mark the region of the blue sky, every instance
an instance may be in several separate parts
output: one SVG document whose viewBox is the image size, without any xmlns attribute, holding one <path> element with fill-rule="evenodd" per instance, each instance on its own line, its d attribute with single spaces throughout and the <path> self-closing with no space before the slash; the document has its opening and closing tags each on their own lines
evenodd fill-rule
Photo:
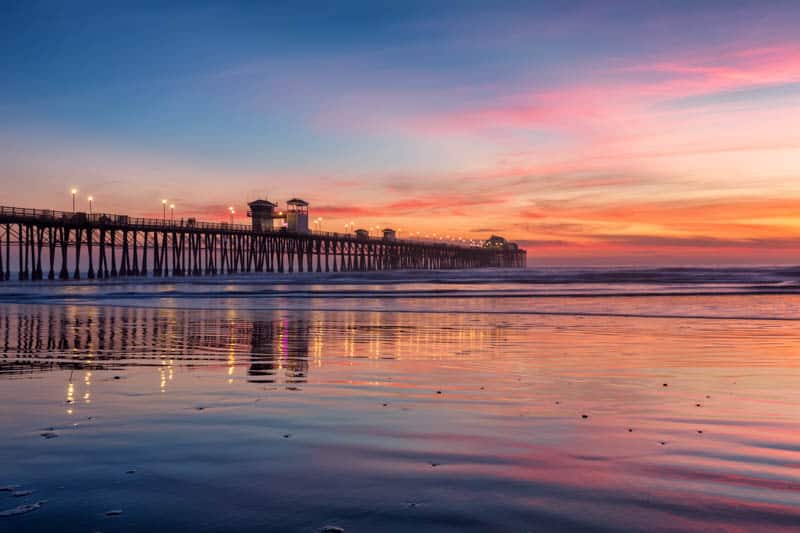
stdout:
<svg viewBox="0 0 800 533">
<path fill-rule="evenodd" d="M 799 196 L 796 119 L 800 97 L 799 8 L 792 2 L 345 2 L 339 3 L 35 2 L 6 5 L 0 23 L 0 170 L 6 204 L 64 208 L 72 185 L 96 196 L 102 209 L 146 215 L 157 209 L 162 196 L 175 200 L 188 216 L 225 217 L 224 207 L 267 192 L 276 199 L 306 195 L 316 212 L 338 226 L 354 216 L 360 223 L 402 226 L 409 232 L 463 233 L 476 238 L 488 227 L 537 246 L 549 261 L 585 262 L 601 255 L 620 262 L 673 258 L 694 263 L 716 255 L 705 243 L 721 240 L 732 261 L 745 261 L 763 243 L 796 236 L 799 227 L 780 202 Z M 702 225 L 707 203 L 728 205 L 726 218 Z M 671 217 L 667 206 L 651 206 L 655 200 L 695 206 L 694 214 Z M 644 210 L 659 216 L 647 221 L 609 214 Z"/>
</svg>

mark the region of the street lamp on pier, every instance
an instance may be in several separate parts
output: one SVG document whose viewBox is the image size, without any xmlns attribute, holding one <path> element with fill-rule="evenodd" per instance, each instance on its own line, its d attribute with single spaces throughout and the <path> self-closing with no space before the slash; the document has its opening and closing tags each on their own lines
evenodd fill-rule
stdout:
<svg viewBox="0 0 800 533">
<path fill-rule="evenodd" d="M 72 211 L 75 212 L 76 208 L 76 194 L 78 193 L 78 189 L 77 188 L 73 188 L 71 189 L 72 199 Z"/>
<path fill-rule="evenodd" d="M 166 211 L 167 201 L 166 199 L 162 199 L 162 206 L 163 210 L 162 221 L 165 222 L 166 218 Z"/>
<path fill-rule="evenodd" d="M 175 204 L 170 204 L 171 214 L 171 220 L 174 224 L 174 212 Z"/>
<path fill-rule="evenodd" d="M 231 206 L 227 209 L 229 209 L 230 215 L 230 221 L 231 225 L 232 225 L 234 221 L 234 217 L 235 211 L 233 207 Z"/>
<path fill-rule="evenodd" d="M 90 217 L 92 214 L 92 208 L 93 196 L 89 196 L 88 199 L 89 207 L 89 211 Z"/>
</svg>

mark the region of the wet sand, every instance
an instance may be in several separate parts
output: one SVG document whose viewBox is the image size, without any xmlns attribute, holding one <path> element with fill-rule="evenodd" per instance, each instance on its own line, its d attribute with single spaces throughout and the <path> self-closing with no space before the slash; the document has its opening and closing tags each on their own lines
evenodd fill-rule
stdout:
<svg viewBox="0 0 800 533">
<path fill-rule="evenodd" d="M 416 313 L 414 301 L 402 312 L 372 309 L 307 310 L 168 309 L 103 305 L 4 305 L 0 324 L 0 486 L 18 486 L 0 493 L 0 511 L 39 504 L 37 508 L 0 519 L 0 531 L 318 531 L 327 526 L 352 531 L 626 531 L 793 530 L 800 521 L 800 330 L 794 320 L 499 314 L 491 297 L 470 303 L 471 313 Z M 746 310 L 765 303 L 743 294 L 733 308 Z"/>
</svg>

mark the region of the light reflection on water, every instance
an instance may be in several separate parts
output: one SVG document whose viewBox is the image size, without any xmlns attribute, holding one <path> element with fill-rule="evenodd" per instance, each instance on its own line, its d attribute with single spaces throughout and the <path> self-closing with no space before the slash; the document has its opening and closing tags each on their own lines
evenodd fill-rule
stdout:
<svg viewBox="0 0 800 533">
<path fill-rule="evenodd" d="M 87 306 L 4 305 L 0 327 L 0 485 L 17 484 L 36 493 L 20 499 L 0 491 L 0 509 L 47 499 L 40 510 L 0 521 L 15 531 L 168 530 L 314 530 L 331 523 L 350 531 L 463 530 L 519 531 L 587 528 L 617 530 L 793 529 L 800 518 L 800 333 L 794 321 L 772 321 L 481 314 L 422 314 L 348 310 L 251 311 Z M 109 509 L 123 509 L 121 516 L 104 517 Z M 751 296 L 739 296 L 743 310 Z"/>
</svg>

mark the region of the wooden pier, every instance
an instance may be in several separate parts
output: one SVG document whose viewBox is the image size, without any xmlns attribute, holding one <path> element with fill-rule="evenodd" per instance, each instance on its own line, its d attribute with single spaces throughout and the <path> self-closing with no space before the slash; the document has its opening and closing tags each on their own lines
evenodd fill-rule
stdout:
<svg viewBox="0 0 800 533">
<path fill-rule="evenodd" d="M 258 231 L 245 225 L 162 219 L 133 218 L 125 215 L 95 214 L 9 207 L 0 207 L 0 280 L 10 280 L 12 268 L 16 269 L 18 280 L 105 278 L 136 276 L 194 276 L 242 273 L 327 272 L 359 272 L 407 269 L 412 270 L 466 269 L 492 267 L 525 268 L 526 252 L 513 245 L 498 247 L 474 247 L 415 240 L 387 240 L 379 238 L 358 238 L 354 235 L 322 232 L 293 233 L 277 229 Z"/>
</svg>

